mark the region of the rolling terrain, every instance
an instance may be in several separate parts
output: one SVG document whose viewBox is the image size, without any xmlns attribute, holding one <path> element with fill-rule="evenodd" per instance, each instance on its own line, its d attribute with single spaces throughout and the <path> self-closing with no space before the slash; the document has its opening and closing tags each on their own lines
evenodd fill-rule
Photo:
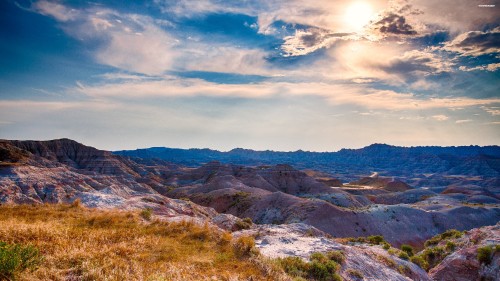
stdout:
<svg viewBox="0 0 500 281">
<path fill-rule="evenodd" d="M 151 210 L 156 218 L 166 221 L 192 220 L 201 224 L 207 223 L 223 231 L 235 231 L 244 228 L 262 227 L 258 233 L 272 233 L 277 226 L 305 225 L 307 231 L 299 231 L 298 236 L 305 238 L 312 233 L 321 238 L 319 242 L 328 244 L 327 240 L 380 235 L 395 247 L 408 244 L 422 250 L 425 240 L 451 229 L 468 230 L 497 224 L 500 220 L 500 192 L 499 187 L 491 184 L 499 179 L 489 174 L 476 175 L 482 171 L 491 171 L 487 169 L 478 170 L 467 176 L 489 178 L 489 184 L 477 184 L 473 183 L 432 186 L 422 188 L 405 181 L 401 175 L 393 176 L 377 172 L 362 176 L 351 176 L 341 179 L 322 170 L 299 170 L 288 164 L 270 164 L 249 166 L 212 161 L 193 167 L 156 158 L 119 155 L 89 147 L 68 139 L 49 141 L 0 141 L 0 204 L 13 204 L 71 203 L 78 199 L 83 206 L 102 209 Z M 349 264 L 368 263 L 358 268 L 368 276 L 371 272 L 370 261 L 354 261 L 351 256 L 371 251 L 371 256 L 381 256 L 378 249 L 336 245 L 348 254 Z M 395 262 L 411 269 L 410 275 L 389 271 L 384 274 L 405 280 L 419 276 L 416 280 L 430 280 L 432 276 L 405 262 Z M 496 147 L 482 148 L 472 147 L 470 154 L 459 157 L 473 157 L 478 151 L 488 153 L 496 151 Z M 257 246 L 265 252 L 266 244 L 259 238 Z M 260 226 L 241 223 L 248 217 Z M 341 271 L 342 276 L 350 281 L 348 272 Z M 353 178 L 349 183 L 342 183 L 346 178 Z M 435 272 L 446 272 L 439 267 Z M 454 171 L 456 165 L 445 171 Z M 494 156 L 483 156 L 488 159 Z"/>
</svg>

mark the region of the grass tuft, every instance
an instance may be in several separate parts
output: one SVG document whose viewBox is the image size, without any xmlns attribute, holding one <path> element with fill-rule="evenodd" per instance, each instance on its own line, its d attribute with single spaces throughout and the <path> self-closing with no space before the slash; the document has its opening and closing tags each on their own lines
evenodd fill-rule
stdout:
<svg viewBox="0 0 500 281">
<path fill-rule="evenodd" d="M 147 221 L 151 221 L 153 213 L 151 209 L 150 208 L 146 208 L 146 209 L 141 210 L 140 214 L 139 214 L 141 218 L 142 218 Z"/>
</svg>

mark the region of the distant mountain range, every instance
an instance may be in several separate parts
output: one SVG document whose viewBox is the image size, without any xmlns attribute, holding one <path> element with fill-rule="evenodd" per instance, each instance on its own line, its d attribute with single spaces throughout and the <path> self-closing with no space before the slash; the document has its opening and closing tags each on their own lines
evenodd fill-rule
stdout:
<svg viewBox="0 0 500 281">
<path fill-rule="evenodd" d="M 373 144 L 360 149 L 343 149 L 337 152 L 310 152 L 301 150 L 293 152 L 259 151 L 238 148 L 227 152 L 208 149 L 182 149 L 158 147 L 144 149 L 117 151 L 113 153 L 120 155 L 148 159 L 159 159 L 178 164 L 194 167 L 213 161 L 249 166 L 285 164 L 289 164 L 300 169 L 310 169 L 325 172 L 346 182 L 377 172 L 380 176 L 391 176 L 403 179 L 415 186 L 447 186 L 459 180 L 461 184 L 468 183 L 479 185 L 498 185 L 500 174 L 500 146 L 468 146 L 446 147 L 433 146 L 415 147 L 401 147 L 382 144 Z"/>
</svg>

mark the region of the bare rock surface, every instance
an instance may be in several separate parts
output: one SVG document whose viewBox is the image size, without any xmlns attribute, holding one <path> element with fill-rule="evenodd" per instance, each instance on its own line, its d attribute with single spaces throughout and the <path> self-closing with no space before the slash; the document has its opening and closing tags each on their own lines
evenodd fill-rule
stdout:
<svg viewBox="0 0 500 281">
<path fill-rule="evenodd" d="M 452 281 L 453 280 L 461 281 L 484 280 L 500 280 L 500 251 L 496 250 L 495 247 L 500 247 L 500 224 L 496 225 L 473 229 L 469 231 L 462 237 L 454 240 L 454 242 L 457 246 L 456 250 L 445 258 L 440 264 L 432 269 L 429 273 L 430 277 L 434 280 Z M 482 263 L 478 260 L 478 248 L 482 247 L 491 247 L 492 251 L 491 260 L 488 264 Z"/>
<path fill-rule="evenodd" d="M 398 258 L 390 255 L 379 246 L 372 246 L 364 244 L 352 245 L 343 245 L 329 238 L 326 234 L 315 228 L 308 225 L 300 224 L 274 225 L 265 225 L 259 226 L 255 229 L 238 232 L 234 235 L 256 235 L 256 245 L 262 254 L 268 257 L 273 258 L 295 256 L 307 260 L 311 254 L 317 252 L 340 251 L 345 255 L 345 260 L 341 265 L 340 273 L 344 280 L 359 280 L 350 274 L 350 270 L 355 270 L 362 274 L 364 280 L 430 280 L 426 272 L 413 263 Z"/>
</svg>

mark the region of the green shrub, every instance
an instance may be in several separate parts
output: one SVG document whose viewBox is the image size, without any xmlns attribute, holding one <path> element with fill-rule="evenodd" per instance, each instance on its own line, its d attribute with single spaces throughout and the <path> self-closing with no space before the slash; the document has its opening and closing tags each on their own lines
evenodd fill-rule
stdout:
<svg viewBox="0 0 500 281">
<path fill-rule="evenodd" d="M 392 247 L 391 246 L 389 243 L 385 242 L 383 243 L 382 244 L 383 249 L 388 250 Z"/>
<path fill-rule="evenodd" d="M 298 257 L 284 257 L 286 258 L 281 258 L 277 259 L 278 264 L 279 264 L 284 271 L 289 275 L 293 277 L 306 277 L 308 276 L 309 268 L 309 264 Z"/>
<path fill-rule="evenodd" d="M 448 254 L 442 247 L 433 247 L 431 248 L 426 248 L 420 255 L 428 264 L 428 269 L 432 268 L 441 262 Z"/>
<path fill-rule="evenodd" d="M 344 262 L 345 258 L 344 253 L 341 251 L 337 251 L 333 250 L 335 251 L 330 251 L 326 253 L 326 255 L 328 259 L 333 261 L 339 264 L 341 264 Z"/>
<path fill-rule="evenodd" d="M 404 251 L 401 251 L 398 256 L 398 257 L 402 259 L 407 260 L 409 259 L 409 255 Z"/>
<path fill-rule="evenodd" d="M 336 261 L 343 262 L 344 256 L 342 252 L 338 251 L 332 251 L 325 254 L 319 252 L 311 254 L 310 258 L 310 262 L 306 262 L 298 257 L 290 257 L 277 259 L 278 264 L 280 265 L 287 274 L 295 278 L 304 278 L 310 280 L 334 280 L 332 281 L 342 280 L 340 276 L 336 273 L 340 269 L 340 265 Z"/>
<path fill-rule="evenodd" d="M 146 208 L 146 209 L 141 210 L 140 215 L 144 220 L 150 221 L 152 217 L 152 210 L 150 208 Z"/>
<path fill-rule="evenodd" d="M 353 269 L 349 269 L 345 272 L 347 272 L 347 274 L 355 278 L 359 279 L 363 279 L 364 277 L 362 273 L 357 270 Z"/>
<path fill-rule="evenodd" d="M 487 265 L 491 263 L 492 255 L 493 251 L 491 246 L 484 246 L 486 247 L 481 247 L 477 249 L 477 259 L 480 263 L 485 264 Z"/>
<path fill-rule="evenodd" d="M 386 244 L 388 244 L 383 237 L 384 236 L 378 235 L 373 235 L 375 236 L 362 237 L 352 238 L 354 237 L 348 238 L 347 237 L 347 241 L 352 242 L 367 243 L 375 245 Z"/>
<path fill-rule="evenodd" d="M 410 261 L 417 265 L 421 268 L 427 271 L 429 269 L 429 265 L 426 260 L 425 260 L 420 256 L 412 256 L 410 259 Z"/>
<path fill-rule="evenodd" d="M 459 238 L 463 236 L 463 232 L 459 231 L 455 229 L 451 229 L 442 233 L 441 235 L 442 241 L 443 239 L 454 238 Z"/>
<path fill-rule="evenodd" d="M 425 242 L 425 247 L 436 245 L 440 242 L 447 239 L 454 238 L 458 238 L 462 237 L 463 234 L 464 233 L 454 229 L 451 229 L 433 237 Z"/>
<path fill-rule="evenodd" d="M 41 262 L 42 262 L 43 258 L 36 247 L 30 245 L 10 244 L 5 243 L 0 241 L 0 280 L 6 279 L 7 280 L 15 280 L 17 275 L 22 272 L 26 270 L 35 270 Z"/>
<path fill-rule="evenodd" d="M 325 262 L 321 262 L 317 260 L 313 260 L 310 264 L 309 273 L 310 277 L 316 280 L 341 280 L 339 276 L 335 273 L 339 269 L 339 265 L 333 261 L 329 260 Z"/>
<path fill-rule="evenodd" d="M 370 244 L 373 244 L 378 245 L 385 241 L 383 237 L 384 236 L 378 235 L 374 236 L 369 236 L 367 239 Z"/>
<path fill-rule="evenodd" d="M 405 252 L 406 252 L 407 255 L 411 257 L 412 255 L 413 257 L 413 247 L 409 246 L 411 245 L 404 244 L 401 246 L 401 250 Z"/>
<path fill-rule="evenodd" d="M 455 250 L 456 244 L 454 242 L 448 241 L 447 242 L 445 248 L 447 251 L 451 251 L 450 252 Z"/>
<path fill-rule="evenodd" d="M 315 252 L 310 255 L 310 261 L 317 261 L 322 263 L 326 263 L 328 260 L 328 259 L 324 254 L 319 252 Z"/>
<path fill-rule="evenodd" d="M 398 268 L 398 272 L 406 276 L 410 276 L 411 272 L 411 270 L 408 266 L 404 265 L 399 265 Z"/>
<path fill-rule="evenodd" d="M 237 239 L 235 243 L 234 247 L 236 254 L 240 257 L 251 256 L 257 253 L 257 251 L 255 248 L 255 241 L 253 237 L 249 236 L 242 236 Z"/>
<path fill-rule="evenodd" d="M 250 229 L 253 223 L 251 219 L 247 217 L 242 220 L 237 220 L 235 224 L 235 229 L 237 230 Z"/>
</svg>

